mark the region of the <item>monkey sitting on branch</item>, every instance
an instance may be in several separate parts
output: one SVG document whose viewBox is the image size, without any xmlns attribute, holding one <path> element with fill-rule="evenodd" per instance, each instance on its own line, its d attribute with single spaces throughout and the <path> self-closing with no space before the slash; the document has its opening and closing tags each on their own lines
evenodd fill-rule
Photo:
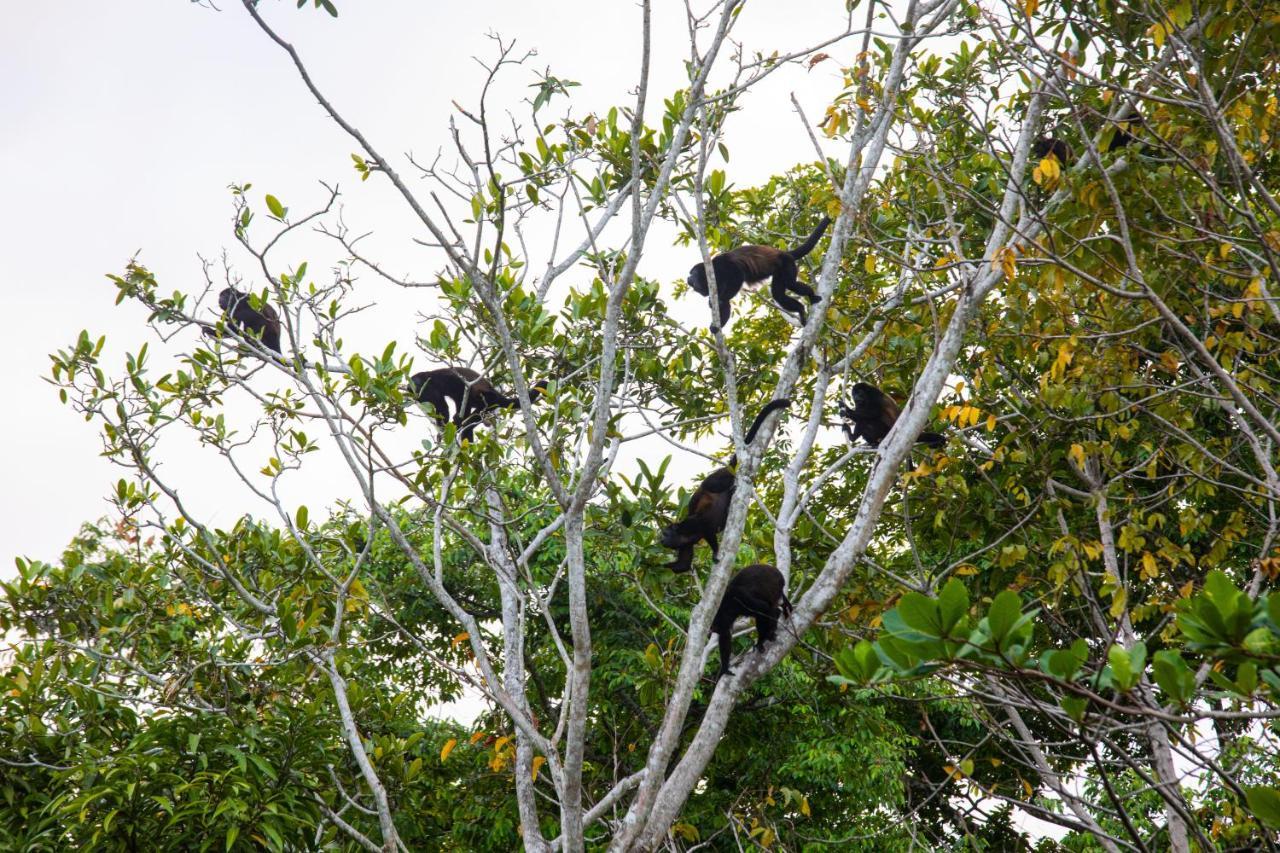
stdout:
<svg viewBox="0 0 1280 853">
<path fill-rule="evenodd" d="M 854 384 L 851 393 L 855 404 L 852 409 L 842 402 L 840 406 L 840 413 L 844 421 L 842 428 L 851 445 L 861 436 L 870 447 L 878 447 L 895 424 L 900 414 L 900 408 L 892 399 L 874 386 L 864 382 Z M 942 434 L 931 432 L 921 432 L 915 441 L 937 449 L 945 445 L 946 439 Z"/>
<path fill-rule="evenodd" d="M 712 621 L 708 635 L 714 633 L 718 635 L 720 663 L 717 678 L 731 674 L 730 661 L 732 654 L 732 633 L 734 624 L 738 617 L 755 618 L 757 637 L 756 649 L 762 651 L 766 643 L 775 640 L 779 618 L 784 615 L 790 618 L 792 605 L 785 592 L 785 582 L 782 574 L 776 567 L 766 564 L 754 564 L 744 568 L 731 578 Z"/>
<path fill-rule="evenodd" d="M 252 301 L 257 298 L 229 286 L 221 291 L 218 298 L 218 303 L 223 312 L 223 320 L 225 327 L 239 337 L 245 339 L 251 338 L 260 340 L 263 346 L 281 356 L 281 320 L 275 308 L 262 300 L 260 310 L 253 307 Z M 204 331 L 206 335 L 218 336 L 217 331 L 206 324 Z"/>
</svg>

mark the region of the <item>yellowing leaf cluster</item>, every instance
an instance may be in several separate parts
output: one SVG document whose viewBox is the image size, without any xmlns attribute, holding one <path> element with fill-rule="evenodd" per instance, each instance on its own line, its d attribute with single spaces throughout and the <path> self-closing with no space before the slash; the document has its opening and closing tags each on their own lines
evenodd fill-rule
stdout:
<svg viewBox="0 0 1280 853">
<path fill-rule="evenodd" d="M 1051 154 L 1040 161 L 1033 171 L 1032 176 L 1035 183 L 1048 189 L 1054 189 L 1060 181 L 1062 168 L 1056 156 Z"/>
<path fill-rule="evenodd" d="M 944 418 L 962 428 L 977 425 L 983 414 L 980 408 L 967 404 L 944 407 L 942 414 Z M 994 429 L 994 414 L 988 418 L 988 429 Z"/>
<path fill-rule="evenodd" d="M 1016 249 L 1011 246 L 1006 246 L 996 251 L 992 261 L 993 269 L 1000 270 L 1006 280 L 1012 280 L 1016 273 L 1016 262 L 1017 256 Z"/>
</svg>

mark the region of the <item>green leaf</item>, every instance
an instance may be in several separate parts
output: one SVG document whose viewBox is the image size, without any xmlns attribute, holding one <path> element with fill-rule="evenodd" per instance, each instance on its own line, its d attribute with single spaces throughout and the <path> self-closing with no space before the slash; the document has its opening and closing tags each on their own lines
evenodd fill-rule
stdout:
<svg viewBox="0 0 1280 853">
<path fill-rule="evenodd" d="M 1064 696 L 1060 702 L 1062 708 L 1072 719 L 1078 722 L 1083 720 L 1088 702 L 1084 697 Z"/>
<path fill-rule="evenodd" d="M 1118 645 L 1112 645 L 1108 652 L 1108 659 L 1114 686 L 1122 692 L 1132 689 L 1136 684 L 1140 676 L 1145 662 L 1146 650 L 1145 644 L 1139 642 L 1129 651 Z"/>
<path fill-rule="evenodd" d="M 1194 695 L 1195 687 L 1194 674 L 1178 652 L 1166 649 L 1158 652 L 1153 656 L 1153 675 L 1156 682 L 1168 697 L 1182 705 L 1186 705 Z"/>
<path fill-rule="evenodd" d="M 1275 788 L 1266 786 L 1245 786 L 1245 791 L 1249 810 L 1266 826 L 1272 829 L 1280 829 L 1280 791 Z"/>
<path fill-rule="evenodd" d="M 963 583 L 958 578 L 952 578 L 944 586 L 938 597 L 938 607 L 941 617 L 941 635 L 949 635 L 951 631 L 967 612 L 969 605 L 968 593 Z"/>
<path fill-rule="evenodd" d="M 1270 629 L 1266 627 L 1259 627 L 1249 632 L 1242 641 L 1242 646 L 1247 652 L 1257 655 L 1266 655 L 1273 643 L 1273 635 Z"/>
<path fill-rule="evenodd" d="M 907 626 L 929 637 L 937 638 L 942 636 L 942 630 L 938 603 L 931 599 L 917 592 L 908 592 L 900 601 L 896 609 Z"/>
<path fill-rule="evenodd" d="M 1021 599 L 1019 595 L 1011 590 L 1004 590 L 995 597 L 988 612 L 987 618 L 989 631 L 992 638 L 999 644 L 1007 635 L 1019 618 L 1021 611 Z"/>
<path fill-rule="evenodd" d="M 270 194 L 266 194 L 265 201 L 267 206 L 272 215 L 279 219 L 283 219 L 285 214 L 285 208 L 277 198 Z"/>
</svg>

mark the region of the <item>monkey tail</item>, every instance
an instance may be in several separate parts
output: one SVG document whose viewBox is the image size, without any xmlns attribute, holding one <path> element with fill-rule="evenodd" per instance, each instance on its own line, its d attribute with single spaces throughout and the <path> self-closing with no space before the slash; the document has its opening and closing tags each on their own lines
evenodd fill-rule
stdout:
<svg viewBox="0 0 1280 853">
<path fill-rule="evenodd" d="M 792 603 L 784 591 L 781 601 L 781 608 L 784 616 L 789 619 L 792 615 L 793 607 Z"/>
<path fill-rule="evenodd" d="M 515 408 L 519 407 L 519 399 L 517 395 L 507 396 L 493 391 L 493 396 L 486 399 L 486 404 L 490 407 Z M 529 387 L 529 398 L 531 404 L 536 404 L 549 386 L 548 380 L 540 380 Z"/>
<path fill-rule="evenodd" d="M 791 403 L 791 398 L 776 399 L 767 404 L 757 415 L 750 428 L 745 438 L 745 444 L 751 444 L 757 432 L 767 416 L 774 411 L 788 407 Z"/>
<path fill-rule="evenodd" d="M 944 436 L 938 433 L 925 431 L 920 433 L 917 439 L 917 443 L 923 444 L 935 448 L 941 448 L 946 444 L 946 440 Z"/>
<path fill-rule="evenodd" d="M 794 260 L 799 260 L 812 251 L 831 222 L 830 217 L 824 215 L 821 221 L 817 227 L 807 240 L 795 248 L 790 250 L 786 253 Z"/>
</svg>

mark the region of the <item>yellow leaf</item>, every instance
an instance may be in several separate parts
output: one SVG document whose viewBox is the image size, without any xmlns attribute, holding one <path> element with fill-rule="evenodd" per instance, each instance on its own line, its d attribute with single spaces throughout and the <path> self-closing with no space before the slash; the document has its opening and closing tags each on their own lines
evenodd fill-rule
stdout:
<svg viewBox="0 0 1280 853">
<path fill-rule="evenodd" d="M 460 644 L 469 640 L 469 632 L 462 632 L 454 637 L 451 642 L 451 649 L 456 649 Z"/>
<path fill-rule="evenodd" d="M 512 740 L 511 736 L 503 736 L 498 738 L 493 747 L 495 753 L 500 753 L 505 746 Z"/>
<path fill-rule="evenodd" d="M 1016 251 L 1010 245 L 997 250 L 992 261 L 993 268 L 1001 271 L 1006 279 L 1012 280 L 1016 272 Z"/>
<path fill-rule="evenodd" d="M 874 274 L 876 271 L 876 260 L 874 255 L 868 254 L 864 261 L 864 268 L 868 274 Z"/>
<path fill-rule="evenodd" d="M 532 779 L 536 781 L 541 766 L 545 763 L 546 759 L 544 756 L 538 755 L 533 758 L 532 765 Z"/>
<path fill-rule="evenodd" d="M 1112 604 L 1109 611 L 1112 618 L 1119 619 L 1124 612 L 1127 602 L 1127 591 L 1123 588 L 1118 588 L 1113 595 Z"/>
<path fill-rule="evenodd" d="M 972 576 L 978 573 L 978 568 L 970 564 L 963 564 L 955 570 L 954 574 L 961 576 Z"/>
<path fill-rule="evenodd" d="M 1034 794 L 1034 790 L 1030 784 L 1026 780 L 1019 777 L 1023 787 L 1026 799 L 1030 800 Z"/>
<path fill-rule="evenodd" d="M 679 822 L 672 825 L 670 832 L 674 835 L 679 834 L 686 842 L 695 842 L 699 840 L 699 833 L 696 827 L 690 824 L 682 822 Z"/>
<path fill-rule="evenodd" d="M 1085 465 L 1085 451 L 1081 444 L 1076 443 L 1071 445 L 1069 452 L 1069 456 L 1074 460 L 1079 467 L 1083 469 Z"/>
<path fill-rule="evenodd" d="M 1167 32 L 1164 23 L 1157 23 L 1148 28 L 1147 33 L 1152 37 L 1157 48 L 1161 48 L 1166 38 Z"/>
<path fill-rule="evenodd" d="M 474 733 L 469 740 L 470 744 L 474 745 L 480 740 L 485 737 L 486 733 L 482 730 Z"/>
<path fill-rule="evenodd" d="M 441 751 L 440 756 L 441 762 L 444 762 L 457 744 L 457 738 L 450 738 L 444 745 Z"/>
<path fill-rule="evenodd" d="M 1149 552 L 1144 552 L 1142 559 L 1142 568 L 1140 574 L 1143 579 L 1155 579 L 1158 575 L 1158 565 L 1153 555 Z"/>
<path fill-rule="evenodd" d="M 1024 0 L 1023 8 L 1027 17 L 1029 18 L 1034 16 L 1038 7 L 1038 0 Z"/>
<path fill-rule="evenodd" d="M 990 414 L 987 419 L 986 424 L 986 428 L 989 432 L 994 430 L 996 428 L 997 422 L 996 416 L 994 414 Z"/>
</svg>

